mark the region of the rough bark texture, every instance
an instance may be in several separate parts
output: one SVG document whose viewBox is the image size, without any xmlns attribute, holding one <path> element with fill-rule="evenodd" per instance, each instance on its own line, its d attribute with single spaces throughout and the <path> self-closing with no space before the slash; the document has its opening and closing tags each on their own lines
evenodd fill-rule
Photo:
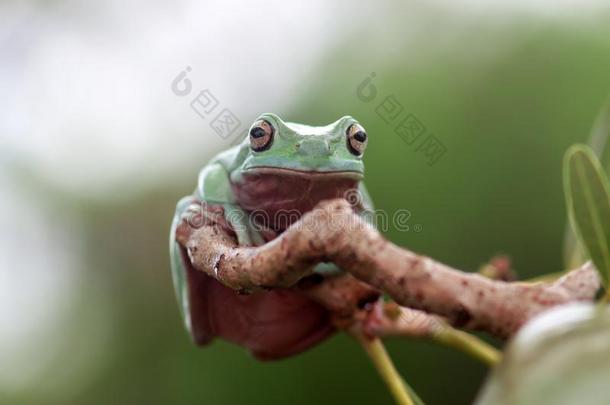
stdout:
<svg viewBox="0 0 610 405">
<path fill-rule="evenodd" d="M 324 201 L 275 239 L 260 247 L 238 247 L 232 235 L 218 226 L 205 224 L 196 230 L 185 221 L 177 230 L 177 239 L 187 250 L 193 265 L 235 290 L 246 291 L 293 286 L 304 277 L 311 274 L 314 265 L 320 262 L 333 262 L 359 280 L 390 295 L 399 305 L 442 316 L 455 326 L 483 330 L 500 337 L 510 336 L 528 319 L 548 308 L 571 301 L 592 300 L 601 285 L 595 268 L 590 263 L 570 272 L 555 282 L 530 284 L 492 280 L 478 274 L 465 273 L 395 245 L 385 239 L 379 232 L 356 215 L 344 199 Z"/>
</svg>

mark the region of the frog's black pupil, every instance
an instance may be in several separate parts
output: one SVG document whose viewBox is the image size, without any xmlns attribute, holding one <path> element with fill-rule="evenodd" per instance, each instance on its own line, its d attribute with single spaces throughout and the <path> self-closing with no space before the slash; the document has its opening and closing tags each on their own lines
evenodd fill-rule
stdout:
<svg viewBox="0 0 610 405">
<path fill-rule="evenodd" d="M 264 129 L 260 127 L 255 127 L 251 129 L 250 134 L 253 138 L 260 138 L 264 136 L 266 134 Z"/>
<path fill-rule="evenodd" d="M 367 137 L 366 133 L 362 131 L 359 131 L 355 133 L 353 137 L 358 141 L 361 142 L 365 142 L 367 138 Z"/>
</svg>

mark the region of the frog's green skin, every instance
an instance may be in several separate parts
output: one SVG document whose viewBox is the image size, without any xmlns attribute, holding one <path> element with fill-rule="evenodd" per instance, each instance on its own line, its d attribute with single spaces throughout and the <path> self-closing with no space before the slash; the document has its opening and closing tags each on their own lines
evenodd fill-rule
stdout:
<svg viewBox="0 0 610 405">
<path fill-rule="evenodd" d="M 335 178 L 353 182 L 358 190 L 363 210 L 372 209 L 371 201 L 362 182 L 364 171 L 362 157 L 351 152 L 346 141 L 346 132 L 351 125 L 359 123 L 351 117 L 346 116 L 327 126 L 310 126 L 285 122 L 275 115 L 267 113 L 260 116 L 256 121 L 265 120 L 275 129 L 272 145 L 264 151 L 254 151 L 251 147 L 249 136 L 240 144 L 217 155 L 200 172 L 196 189 L 193 196 L 185 197 L 178 203 L 170 234 L 170 249 L 173 280 L 186 327 L 191 330 L 188 293 L 184 266 L 175 237 L 175 231 L 187 206 L 193 201 L 193 197 L 210 205 L 219 205 L 223 207 L 225 218 L 232 226 L 237 236 L 239 245 L 259 245 L 265 242 L 263 238 L 251 225 L 247 214 L 253 209 L 251 199 L 249 207 L 244 207 L 235 188 L 247 182 L 253 175 L 259 180 L 278 173 L 301 174 L 305 176 L 328 175 L 328 178 Z M 319 265 L 315 271 L 326 273 L 339 270 L 333 265 Z M 291 182 L 281 183 L 283 187 L 290 187 Z M 259 201 L 260 207 L 266 206 L 267 201 Z M 289 203 L 286 208 L 291 208 Z"/>
</svg>

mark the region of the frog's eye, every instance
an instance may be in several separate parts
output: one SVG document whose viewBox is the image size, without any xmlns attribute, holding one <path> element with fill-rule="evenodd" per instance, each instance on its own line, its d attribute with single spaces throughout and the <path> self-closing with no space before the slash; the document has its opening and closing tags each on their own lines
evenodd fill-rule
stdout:
<svg viewBox="0 0 610 405">
<path fill-rule="evenodd" d="M 368 138 L 364 128 L 358 124 L 353 124 L 346 130 L 347 140 L 347 146 L 351 153 L 357 156 L 362 155 L 366 147 Z"/>
<path fill-rule="evenodd" d="M 255 122 L 249 132 L 250 136 L 250 144 L 252 149 L 259 152 L 268 149 L 271 145 L 273 140 L 274 130 L 273 126 L 269 122 L 265 120 L 260 120 Z"/>
</svg>

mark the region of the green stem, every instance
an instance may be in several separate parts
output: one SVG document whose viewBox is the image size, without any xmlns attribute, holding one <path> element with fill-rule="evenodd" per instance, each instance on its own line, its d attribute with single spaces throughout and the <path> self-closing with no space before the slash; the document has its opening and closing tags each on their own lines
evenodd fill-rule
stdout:
<svg viewBox="0 0 610 405">
<path fill-rule="evenodd" d="M 492 367 L 499 363 L 502 357 L 501 353 L 496 349 L 490 345 L 475 336 L 454 328 L 448 325 L 445 325 L 437 330 L 431 337 L 436 342 L 459 350 Z"/>
<path fill-rule="evenodd" d="M 560 271 L 562 272 L 558 272 L 546 274 L 538 276 L 522 281 L 522 283 L 529 284 L 531 284 L 541 282 L 551 282 L 555 281 L 561 277 L 566 274 L 566 271 Z"/>
<path fill-rule="evenodd" d="M 364 337 L 359 337 L 358 339 L 367 353 L 378 372 L 388 387 L 397 404 L 402 405 L 415 405 L 416 403 L 411 396 L 409 391 L 411 391 L 397 371 L 392 361 L 383 344 L 379 338 L 375 338 L 371 340 Z M 423 402 L 417 398 L 418 404 Z"/>
</svg>

